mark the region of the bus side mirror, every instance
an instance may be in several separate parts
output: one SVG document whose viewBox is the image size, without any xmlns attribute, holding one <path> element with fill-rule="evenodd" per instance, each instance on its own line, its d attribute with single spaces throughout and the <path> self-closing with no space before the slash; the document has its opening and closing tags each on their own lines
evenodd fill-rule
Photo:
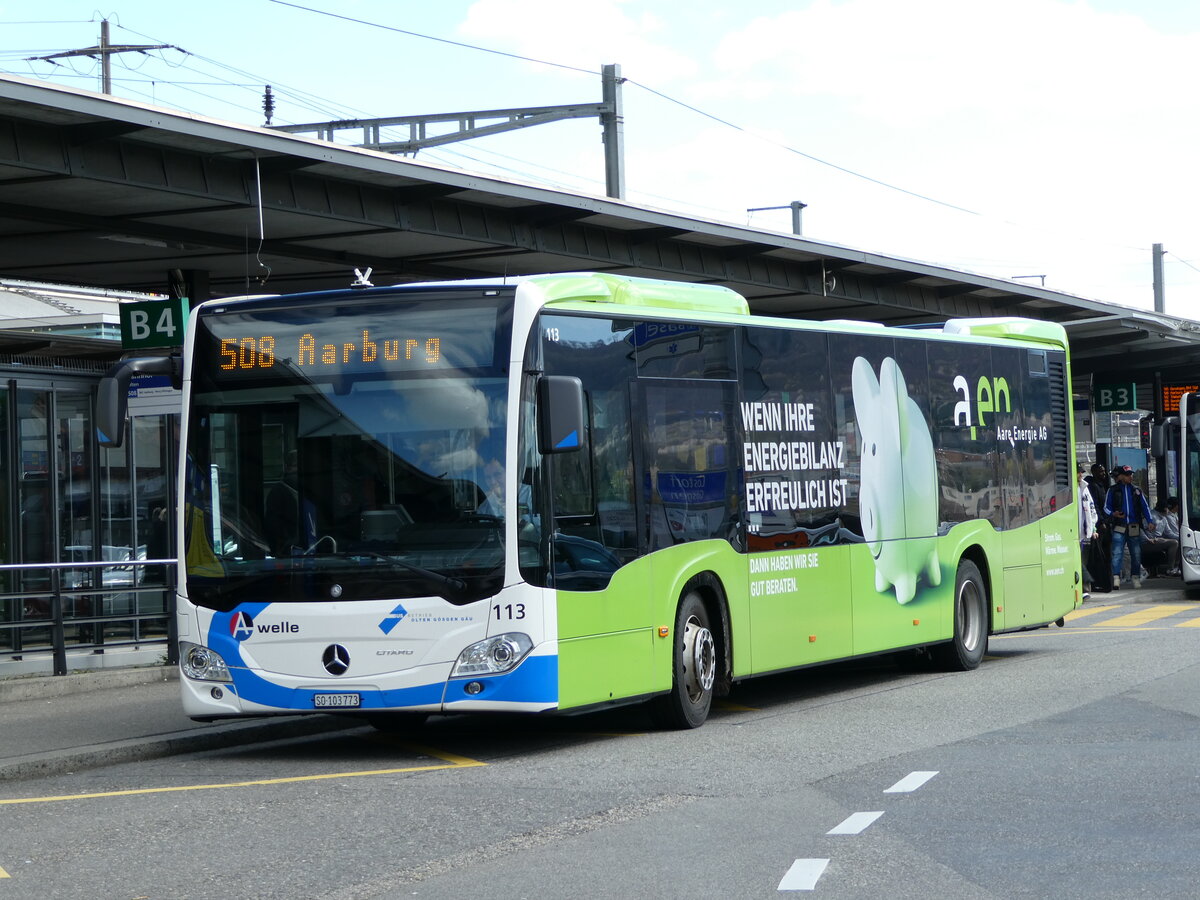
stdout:
<svg viewBox="0 0 1200 900">
<path fill-rule="evenodd" d="M 544 455 L 581 450 L 584 431 L 583 398 L 582 384 L 579 378 L 572 376 L 540 376 L 537 385 L 538 419 L 538 449 Z"/>
<path fill-rule="evenodd" d="M 1163 458 L 1174 452 L 1180 452 L 1180 416 L 1168 416 L 1151 428 L 1151 455 L 1157 458 Z"/>
<path fill-rule="evenodd" d="M 129 387 L 134 374 L 163 374 L 171 376 L 173 386 L 178 388 L 182 381 L 181 359 L 177 356 L 126 359 L 121 361 L 111 367 L 100 382 L 97 399 L 96 420 L 97 441 L 102 447 L 115 448 L 122 445 Z"/>
</svg>

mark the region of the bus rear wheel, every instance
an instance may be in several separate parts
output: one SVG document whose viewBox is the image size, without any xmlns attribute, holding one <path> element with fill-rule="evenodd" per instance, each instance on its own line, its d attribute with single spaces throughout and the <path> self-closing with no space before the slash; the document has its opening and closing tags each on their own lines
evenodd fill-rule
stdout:
<svg viewBox="0 0 1200 900">
<path fill-rule="evenodd" d="M 952 671 L 963 671 L 975 669 L 980 665 L 986 652 L 988 641 L 988 594 L 982 575 L 974 562 L 964 559 L 959 564 L 956 576 L 954 602 L 954 636 L 950 642 L 933 648 L 931 652 L 933 659 L 941 668 Z"/>
<path fill-rule="evenodd" d="M 653 700 L 651 709 L 656 722 L 663 727 L 678 729 L 697 728 L 706 721 L 711 707 L 717 664 L 716 642 L 711 630 L 708 610 L 699 594 L 691 590 L 682 599 L 678 608 L 673 635 L 673 678 L 670 692 Z"/>
</svg>

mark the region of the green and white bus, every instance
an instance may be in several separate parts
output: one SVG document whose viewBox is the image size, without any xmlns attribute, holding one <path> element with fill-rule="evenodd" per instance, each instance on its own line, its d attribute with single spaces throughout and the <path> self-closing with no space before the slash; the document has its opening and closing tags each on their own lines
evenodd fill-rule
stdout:
<svg viewBox="0 0 1200 900">
<path fill-rule="evenodd" d="M 979 666 L 991 634 L 1046 626 L 1081 603 L 1067 341 L 1058 324 L 1016 318 L 953 320 L 937 328 L 900 329 L 860 322 L 814 322 L 750 315 L 745 298 L 725 288 L 596 274 L 555 274 L 510 281 L 444 283 L 209 301 L 192 311 L 181 366 L 185 411 L 177 525 L 181 552 L 177 601 L 184 707 L 193 718 L 346 710 L 380 723 L 435 713 L 581 711 L 647 700 L 664 726 L 695 727 L 706 721 L 713 697 L 748 677 L 909 648 L 952 670 Z M 128 376 L 171 367 L 163 359 L 128 361 L 101 389 L 101 440 L 119 431 Z"/>
</svg>

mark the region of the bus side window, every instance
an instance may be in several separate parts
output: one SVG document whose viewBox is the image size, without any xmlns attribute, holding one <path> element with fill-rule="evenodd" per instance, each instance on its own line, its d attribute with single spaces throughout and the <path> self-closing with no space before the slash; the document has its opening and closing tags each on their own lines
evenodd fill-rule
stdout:
<svg viewBox="0 0 1200 900">
<path fill-rule="evenodd" d="M 741 347 L 743 373 L 739 411 L 744 451 L 747 549 L 758 552 L 853 542 L 861 533 L 858 511 L 858 455 L 852 403 L 848 378 L 841 392 L 835 392 L 831 368 L 851 361 L 868 343 L 860 338 L 851 346 L 830 347 L 830 336 L 816 331 L 746 327 Z"/>
<path fill-rule="evenodd" d="M 633 467 L 629 384 L 637 378 L 633 355 L 633 325 L 610 319 L 546 313 L 537 327 L 543 338 L 531 352 L 527 368 L 536 368 L 536 355 L 542 356 L 540 368 L 546 375 L 571 375 L 581 379 L 585 397 L 585 430 L 580 451 L 538 459 L 530 465 L 550 468 L 556 544 L 551 564 L 556 585 L 571 590 L 598 590 L 606 586 L 613 570 L 636 557 L 638 550 L 632 487 Z M 537 455 L 531 433 L 523 438 L 526 456 Z M 530 469 L 535 491 L 540 479 L 537 469 Z"/>
<path fill-rule="evenodd" d="M 730 520 L 736 516 L 737 454 L 729 452 L 735 445 L 735 383 L 731 381 L 699 381 L 643 379 L 640 385 L 645 475 L 639 480 L 648 494 L 650 550 L 655 550 L 690 541 L 730 537 Z"/>
</svg>

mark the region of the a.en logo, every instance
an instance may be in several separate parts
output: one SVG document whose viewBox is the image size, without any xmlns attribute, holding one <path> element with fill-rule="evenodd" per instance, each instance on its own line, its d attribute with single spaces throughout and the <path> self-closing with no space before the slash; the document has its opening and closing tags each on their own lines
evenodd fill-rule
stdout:
<svg viewBox="0 0 1200 900">
<path fill-rule="evenodd" d="M 963 399 L 955 403 L 954 411 L 954 425 L 970 426 L 973 441 L 977 436 L 977 426 L 987 426 L 987 414 L 1004 412 L 1011 413 L 1011 403 L 1008 383 L 1002 376 L 991 379 L 982 376 L 978 379 L 976 394 L 976 416 L 972 420 L 968 382 L 964 376 L 958 375 L 953 380 L 953 388 L 962 394 Z"/>
</svg>

